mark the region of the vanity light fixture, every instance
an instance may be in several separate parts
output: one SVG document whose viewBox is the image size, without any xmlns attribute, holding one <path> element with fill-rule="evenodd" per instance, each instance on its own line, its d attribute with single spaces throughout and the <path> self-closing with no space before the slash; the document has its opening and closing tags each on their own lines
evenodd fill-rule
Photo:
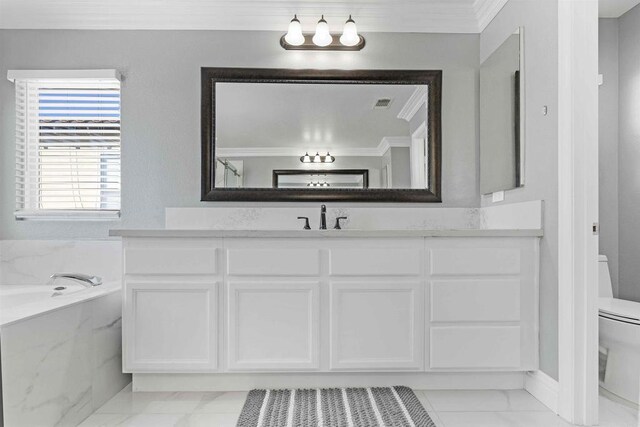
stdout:
<svg viewBox="0 0 640 427">
<path fill-rule="evenodd" d="M 356 25 L 351 14 L 345 23 L 341 36 L 331 34 L 328 24 L 323 15 L 316 25 L 315 34 L 303 34 L 300 21 L 295 14 L 294 18 L 290 21 L 287 33 L 281 37 L 280 42 L 281 46 L 287 50 L 330 50 L 359 51 L 365 46 L 365 38 L 358 34 Z"/>
<path fill-rule="evenodd" d="M 311 156 L 306 151 L 305 155 L 300 157 L 300 162 L 305 163 L 331 163 L 335 162 L 335 157 L 330 154 L 330 152 L 327 152 L 326 156 L 321 156 L 317 151 L 315 155 Z"/>
<path fill-rule="evenodd" d="M 320 181 L 316 182 L 313 181 L 309 183 L 308 182 L 307 187 L 330 187 L 330 185 L 327 181 L 321 182 Z"/>
</svg>

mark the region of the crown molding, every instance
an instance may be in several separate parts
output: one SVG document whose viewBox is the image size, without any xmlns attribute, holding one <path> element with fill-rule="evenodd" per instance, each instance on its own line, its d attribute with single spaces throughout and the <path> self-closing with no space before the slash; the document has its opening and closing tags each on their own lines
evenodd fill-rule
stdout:
<svg viewBox="0 0 640 427">
<path fill-rule="evenodd" d="M 367 0 L 357 3 L 357 7 L 344 0 L 328 3 L 302 3 L 291 0 L 278 0 L 266 2 L 262 0 L 165 0 L 159 4 L 157 0 L 110 0 L 106 3 L 102 0 L 55 0 L 0 0 L 0 29 L 70 29 L 115 30 L 227 30 L 277 31 L 284 33 L 293 14 L 297 13 L 304 31 L 312 31 L 320 15 L 324 14 L 332 31 L 340 32 L 348 14 L 353 15 L 361 32 L 461 33 L 477 33 L 479 28 L 478 17 L 487 20 L 487 15 L 497 8 L 488 3 L 503 3 L 507 0 L 428 0 L 417 2 L 410 0 L 389 0 L 379 1 Z"/>
<path fill-rule="evenodd" d="M 477 23 L 477 32 L 481 33 L 497 15 L 502 9 L 506 4 L 509 0 L 475 0 L 474 9 L 475 7 L 475 15 Z"/>
<path fill-rule="evenodd" d="M 428 93 L 428 86 L 418 86 L 414 91 L 398 114 L 398 118 L 409 122 L 418 111 L 422 105 L 426 104 Z"/>
</svg>

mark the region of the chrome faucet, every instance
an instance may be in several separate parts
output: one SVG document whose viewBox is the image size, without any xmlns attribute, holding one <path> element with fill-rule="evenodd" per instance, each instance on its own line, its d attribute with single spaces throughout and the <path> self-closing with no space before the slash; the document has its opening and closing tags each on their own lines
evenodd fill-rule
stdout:
<svg viewBox="0 0 640 427">
<path fill-rule="evenodd" d="M 322 204 L 324 205 L 321 205 L 320 224 L 320 230 L 325 230 L 327 229 L 326 222 L 326 205 Z"/>
<path fill-rule="evenodd" d="M 56 279 L 63 278 L 73 280 L 78 282 L 88 288 L 101 285 L 102 283 L 102 278 L 97 276 L 93 276 L 79 273 L 56 273 L 49 277 L 51 285 Z"/>
</svg>

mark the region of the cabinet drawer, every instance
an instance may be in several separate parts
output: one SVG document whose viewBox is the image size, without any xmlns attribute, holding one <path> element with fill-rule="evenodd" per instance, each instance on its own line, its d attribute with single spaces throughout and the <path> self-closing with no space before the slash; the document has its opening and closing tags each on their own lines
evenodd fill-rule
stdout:
<svg viewBox="0 0 640 427">
<path fill-rule="evenodd" d="M 333 248 L 330 252 L 330 274 L 334 276 L 417 276 L 421 274 L 421 251 L 414 248 L 357 248 Z"/>
<path fill-rule="evenodd" d="M 195 275 L 213 275 L 217 273 L 217 249 L 213 247 L 177 247 L 165 246 L 163 247 L 136 247 L 126 248 L 124 252 L 125 268 L 125 274 L 139 274 L 154 275 L 158 274 Z"/>
<path fill-rule="evenodd" d="M 290 248 L 275 247 L 269 249 L 265 248 L 257 249 L 229 249 L 227 252 L 227 271 L 229 275 L 238 276 L 249 276 L 253 275 L 266 276 L 311 276 L 318 275 L 320 271 L 320 251 L 316 249 Z"/>
<path fill-rule="evenodd" d="M 518 368 L 521 363 L 521 328 L 516 326 L 443 326 L 441 327 L 432 327 L 430 331 L 430 368 L 462 369 L 503 368 Z"/>
<path fill-rule="evenodd" d="M 431 275 L 515 275 L 520 274 L 521 270 L 520 248 L 505 248 L 487 247 L 485 248 L 440 248 L 432 249 L 431 254 Z"/>
<path fill-rule="evenodd" d="M 520 320 L 520 292 L 521 284 L 520 280 L 508 280 L 471 279 L 467 280 L 440 280 L 431 282 L 431 321 L 436 322 L 494 321 L 503 322 Z"/>
</svg>

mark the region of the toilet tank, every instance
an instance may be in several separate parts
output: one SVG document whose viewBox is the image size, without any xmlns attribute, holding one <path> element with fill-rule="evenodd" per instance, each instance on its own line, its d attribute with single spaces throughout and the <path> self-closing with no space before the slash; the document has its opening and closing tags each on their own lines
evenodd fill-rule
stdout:
<svg viewBox="0 0 640 427">
<path fill-rule="evenodd" d="M 612 288 L 612 284 L 609 270 L 607 257 L 603 255 L 599 255 L 598 265 L 599 271 L 599 296 L 613 298 Z"/>
</svg>

